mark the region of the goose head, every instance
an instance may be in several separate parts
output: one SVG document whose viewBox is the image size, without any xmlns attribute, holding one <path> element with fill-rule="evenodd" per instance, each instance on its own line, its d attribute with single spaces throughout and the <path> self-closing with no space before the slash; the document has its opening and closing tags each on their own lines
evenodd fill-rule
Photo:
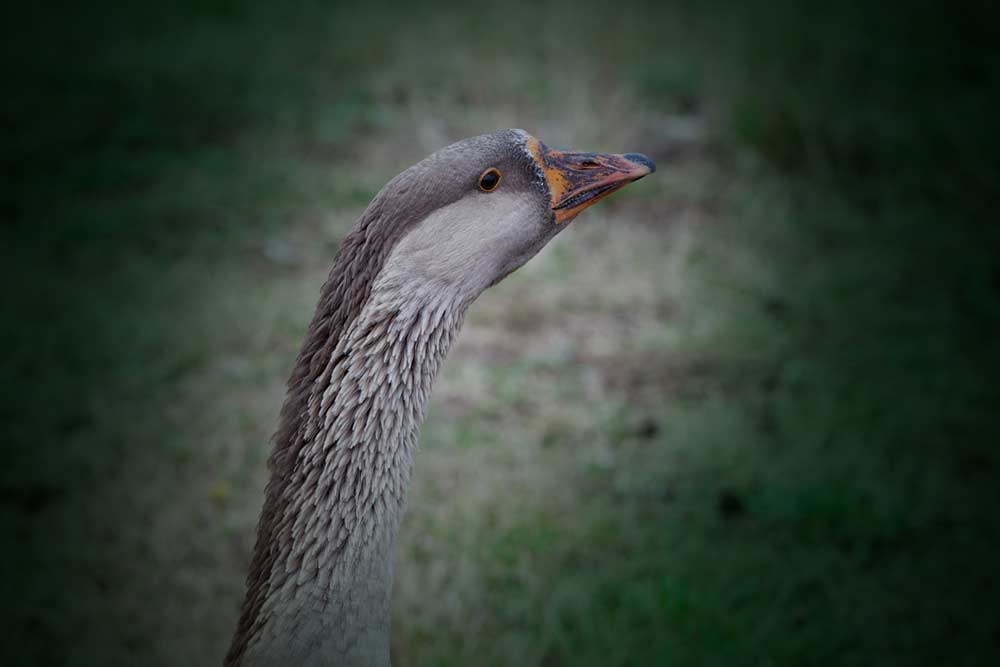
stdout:
<svg viewBox="0 0 1000 667">
<path fill-rule="evenodd" d="M 464 140 L 436 152 L 393 179 L 371 204 L 379 208 L 381 219 L 401 233 L 388 264 L 386 279 L 395 278 L 400 286 L 451 291 L 467 303 L 525 263 L 587 208 L 619 189 L 655 171 L 653 161 L 640 153 L 610 154 L 554 150 L 526 132 L 512 128 Z"/>
</svg>

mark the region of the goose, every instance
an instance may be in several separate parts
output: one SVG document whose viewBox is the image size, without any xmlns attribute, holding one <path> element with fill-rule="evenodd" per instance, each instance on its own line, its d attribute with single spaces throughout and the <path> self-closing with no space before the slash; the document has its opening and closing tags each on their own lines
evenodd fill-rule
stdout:
<svg viewBox="0 0 1000 667">
<path fill-rule="evenodd" d="M 439 150 L 395 177 L 377 194 L 340 245 L 292 373 L 268 464 L 270 473 L 239 619 L 224 665 L 231 666 L 388 666 L 394 551 L 421 425 L 435 375 L 459 330 L 469 305 L 484 291 L 527 262 L 588 206 L 656 170 L 652 161 L 641 153 L 607 154 L 554 150 L 524 131 L 511 129 L 466 139 Z"/>
</svg>

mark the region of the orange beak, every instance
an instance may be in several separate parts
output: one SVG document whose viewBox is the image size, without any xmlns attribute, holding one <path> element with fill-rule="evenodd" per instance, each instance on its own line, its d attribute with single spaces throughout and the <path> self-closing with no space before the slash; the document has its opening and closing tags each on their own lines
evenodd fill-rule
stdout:
<svg viewBox="0 0 1000 667">
<path fill-rule="evenodd" d="M 528 147 L 546 179 L 551 195 L 551 207 L 556 223 L 569 222 L 581 212 L 601 199 L 629 184 L 655 171 L 655 164 L 647 157 L 639 153 L 617 154 L 606 154 L 552 150 L 536 139 L 528 139 Z"/>
</svg>

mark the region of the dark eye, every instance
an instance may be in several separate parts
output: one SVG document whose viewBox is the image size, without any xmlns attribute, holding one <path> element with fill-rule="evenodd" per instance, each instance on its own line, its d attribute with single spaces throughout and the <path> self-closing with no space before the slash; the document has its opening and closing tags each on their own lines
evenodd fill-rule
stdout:
<svg viewBox="0 0 1000 667">
<path fill-rule="evenodd" d="M 501 178 L 500 172 L 495 168 L 489 168 L 480 176 L 479 183 L 479 188 L 485 192 L 491 192 L 499 185 Z"/>
</svg>

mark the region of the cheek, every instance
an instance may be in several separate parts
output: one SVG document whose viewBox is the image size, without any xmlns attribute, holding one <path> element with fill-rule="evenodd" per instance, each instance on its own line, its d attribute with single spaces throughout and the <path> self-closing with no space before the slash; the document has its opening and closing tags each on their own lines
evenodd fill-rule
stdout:
<svg viewBox="0 0 1000 667">
<path fill-rule="evenodd" d="M 498 195 L 467 198 L 433 214 L 404 238 L 394 252 L 394 262 L 407 281 L 432 284 L 435 289 L 453 290 L 466 299 L 474 298 L 484 289 L 494 284 L 529 260 L 558 230 L 541 220 L 536 202 L 510 195 Z"/>
<path fill-rule="evenodd" d="M 547 242 L 554 235 L 534 218 L 519 217 L 497 222 L 491 229 L 482 232 L 473 239 L 468 239 L 469 257 L 470 261 L 490 266 L 493 273 L 489 284 L 493 284 L 530 260 Z"/>
</svg>

